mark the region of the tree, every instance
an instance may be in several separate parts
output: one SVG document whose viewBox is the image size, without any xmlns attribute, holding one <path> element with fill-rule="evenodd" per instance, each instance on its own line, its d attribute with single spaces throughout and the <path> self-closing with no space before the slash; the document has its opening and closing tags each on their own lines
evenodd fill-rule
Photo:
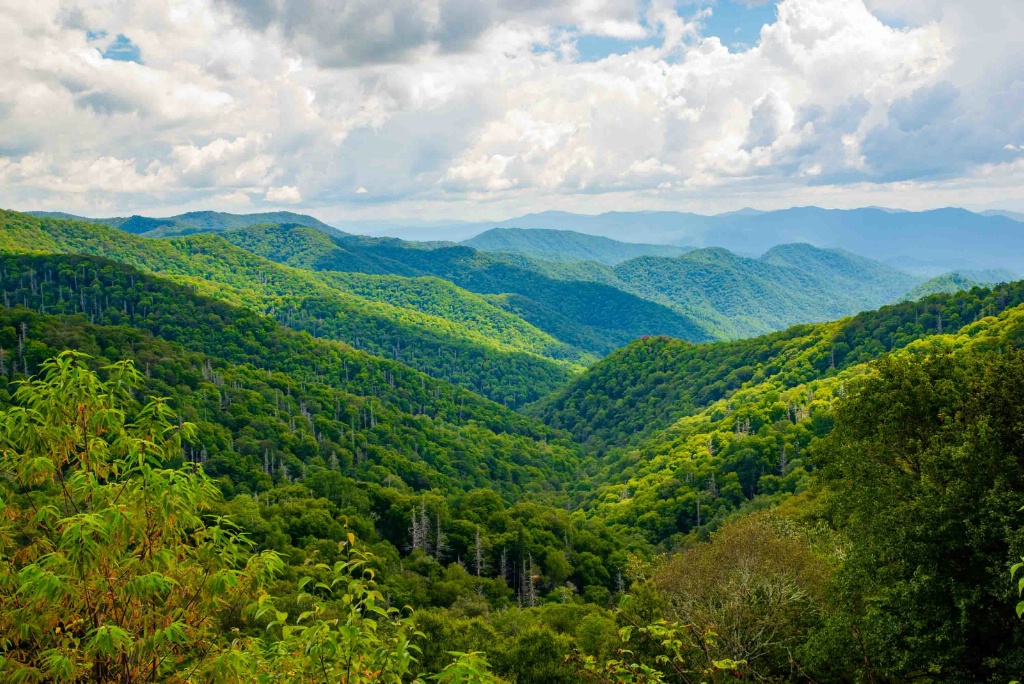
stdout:
<svg viewBox="0 0 1024 684">
<path fill-rule="evenodd" d="M 849 552 L 839 575 L 840 607 L 828 628 L 814 637 L 822 668 L 846 667 L 868 678 L 905 678 L 942 671 L 945 681 L 1009 680 L 1023 666 L 1024 640 L 1011 626 L 1014 618 L 1004 572 L 1019 554 L 1023 539 L 1018 511 L 1024 492 L 1024 450 L 1020 432 L 1024 421 L 1024 353 L 1013 350 L 993 353 L 966 351 L 917 357 L 898 355 L 885 358 L 837 404 L 835 429 L 815 450 L 830 492 L 831 515 L 849 541 Z"/>
<path fill-rule="evenodd" d="M 165 401 L 154 398 L 140 408 L 130 395 L 143 379 L 129 361 L 105 367 L 106 381 L 87 368 L 88 356 L 66 352 L 42 365 L 42 378 L 24 381 L 13 395 L 16 406 L 0 415 L 0 458 L 3 516 L 0 520 L 0 639 L 5 646 L 0 671 L 6 681 L 184 681 L 193 673 L 232 672 L 232 653 L 222 648 L 219 627 L 227 612 L 246 602 L 282 564 L 274 553 L 251 554 L 250 544 L 227 521 L 207 518 L 206 509 L 220 494 L 202 471 L 171 467 L 193 426 L 175 421 Z"/>
<path fill-rule="evenodd" d="M 743 659 L 752 673 L 759 678 L 785 678 L 793 673 L 793 653 L 805 640 L 810 628 L 817 625 L 826 606 L 825 597 L 831 577 L 830 559 L 814 548 L 812 533 L 772 510 L 748 515 L 726 525 L 712 535 L 709 542 L 697 545 L 669 559 L 654 571 L 652 580 L 665 600 L 667 618 L 685 625 L 714 626 L 715 639 L 703 645 L 717 658 Z"/>
</svg>

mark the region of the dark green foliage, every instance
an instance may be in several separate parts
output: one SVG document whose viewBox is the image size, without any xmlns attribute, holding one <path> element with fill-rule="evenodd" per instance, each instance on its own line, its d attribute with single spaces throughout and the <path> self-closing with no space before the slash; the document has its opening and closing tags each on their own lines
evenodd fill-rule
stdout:
<svg viewBox="0 0 1024 684">
<path fill-rule="evenodd" d="M 153 378 L 167 382 L 161 393 L 170 393 L 182 381 L 191 384 L 193 393 L 206 383 L 228 413 L 243 411 L 240 405 L 231 410 L 234 384 L 245 384 L 248 392 L 239 392 L 242 403 L 257 402 L 231 420 L 240 427 L 257 417 L 278 416 L 276 423 L 308 412 L 315 433 L 335 434 L 335 449 L 349 451 L 347 458 L 361 457 L 361 446 L 341 444 L 343 433 L 354 438 L 353 430 L 373 430 L 381 421 L 388 424 L 387 434 L 394 434 L 396 423 L 406 423 L 411 433 L 423 432 L 419 424 L 436 422 L 482 428 L 500 434 L 520 434 L 532 439 L 555 437 L 548 429 L 467 392 L 416 372 L 396 362 L 373 357 L 336 343 L 292 331 L 249 311 L 195 294 L 186 288 L 92 257 L 51 257 L 0 257 L 0 267 L 11 303 L 73 316 L 62 324 L 56 318 L 40 317 L 23 309 L 8 312 L 0 345 L 7 351 L 9 370 L 32 371 L 57 348 L 83 337 L 102 352 L 134 352 Z M 165 367 L 178 344 L 217 362 L 191 359 L 187 368 Z M 46 346 L 15 354 L 22 323 L 28 328 L 29 340 L 51 330 Z M 316 413 L 322 413 L 331 425 L 316 425 Z M 480 481 L 507 479 L 494 471 Z M 288 397 L 301 393 L 307 395 L 299 402 Z M 83 302 L 92 326 L 80 312 Z M 140 353 L 146 346 L 157 347 L 144 356 Z M 256 441 L 274 438 L 277 434 L 259 436 Z M 407 415 L 395 422 L 393 411 Z M 461 452 L 449 444 L 444 451 Z M 140 328 L 161 339 L 152 339 Z M 48 306 L 40 302 L 52 296 Z M 572 459 L 562 467 L 572 468 Z M 542 462 L 553 463 L 548 455 Z"/>
<path fill-rule="evenodd" d="M 830 631 L 819 636 L 819 646 L 840 640 L 848 645 L 828 652 L 821 666 L 834 673 L 849 672 L 869 680 L 929 677 L 937 681 L 1007 681 L 1024 667 L 1024 636 L 1016 622 L 1013 585 L 1007 580 L 1007 570 L 1024 549 L 1024 525 L 1019 511 L 1024 493 L 1024 352 L 1000 353 L 963 352 L 916 358 L 898 356 L 882 359 L 836 408 L 836 428 L 814 451 L 823 468 L 823 482 L 830 488 L 834 521 L 849 539 L 850 549 L 841 578 L 842 603 Z M 849 649 L 851 639 L 860 643 L 860 649 Z"/>
<path fill-rule="evenodd" d="M 579 480 L 583 470 L 578 451 L 562 434 L 471 393 L 389 361 L 282 327 L 249 311 L 198 295 L 189 289 L 95 257 L 54 256 L 0 256 L 1 289 L 18 308 L 0 310 L 0 404 L 4 402 L 6 380 L 30 374 L 61 348 L 77 348 L 107 361 L 130 356 L 145 373 L 148 392 L 170 398 L 176 411 L 197 425 L 196 436 L 185 444 L 185 459 L 203 464 L 228 495 L 257 494 L 261 503 L 251 510 L 252 498 L 240 496 L 228 505 L 243 520 L 267 520 L 246 528 L 258 542 L 298 559 L 323 550 L 322 542 L 338 541 L 346 525 L 371 542 L 386 541 L 389 549 L 411 550 L 410 521 L 417 510 L 435 533 L 440 520 L 446 542 L 439 551 L 432 536 L 421 569 L 391 572 L 387 590 L 397 603 L 448 606 L 482 588 L 488 601 L 501 605 L 522 590 L 522 563 L 536 557 L 538 567 L 552 548 L 566 553 L 566 565 L 537 580 L 538 594 L 555 591 L 568 579 L 582 592 L 589 587 L 611 589 L 613 575 L 625 563 L 625 544 L 582 516 L 565 511 L 566 485 Z M 466 560 L 473 577 L 449 576 L 445 564 Z M 480 579 L 476 578 L 475 555 L 480 545 Z M 495 578 L 504 566 L 508 585 Z M 437 495 L 427 500 L 420 493 L 429 490 Z M 19 305 L 47 311 L 43 316 Z"/>
</svg>

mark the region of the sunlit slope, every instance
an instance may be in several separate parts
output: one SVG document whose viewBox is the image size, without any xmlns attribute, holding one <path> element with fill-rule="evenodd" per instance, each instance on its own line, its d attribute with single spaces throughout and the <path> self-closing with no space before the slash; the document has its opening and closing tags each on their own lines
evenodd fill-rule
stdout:
<svg viewBox="0 0 1024 684">
<path fill-rule="evenodd" d="M 697 341 L 711 339 L 702 323 L 661 303 L 650 301 L 607 282 L 588 280 L 588 272 L 569 276 L 547 265 L 521 256 L 487 254 L 468 247 L 351 236 L 324 239 L 290 226 L 250 228 L 225 234 L 234 244 L 271 259 L 320 271 L 356 272 L 376 275 L 433 276 L 448 281 L 465 290 L 491 296 L 490 301 L 501 306 L 507 299 L 493 297 L 502 295 L 528 300 L 528 306 L 509 307 L 509 311 L 564 343 L 582 347 L 585 352 L 603 355 L 645 334 L 666 334 Z M 552 324 L 552 320 L 565 320 L 582 333 L 567 338 L 562 325 Z"/>
<path fill-rule="evenodd" d="M 0 255 L 0 344 L 7 373 L 32 373 L 58 350 L 77 349 L 103 360 L 134 359 L 154 394 L 171 398 L 177 411 L 200 426 L 196 442 L 189 446 L 188 455 L 205 461 L 207 471 L 230 485 L 258 491 L 285 477 L 299 479 L 307 466 L 328 467 L 347 476 L 393 488 L 424 489 L 495 488 L 510 497 L 556 491 L 578 468 L 578 449 L 556 431 L 471 392 L 389 360 L 290 329 L 252 311 L 194 292 L 192 288 L 100 258 L 77 255 Z"/>
<path fill-rule="evenodd" d="M 579 491 L 582 506 L 590 517 L 621 531 L 640 531 L 648 541 L 674 547 L 691 534 L 705 534 L 737 511 L 764 508 L 815 485 L 814 441 L 830 432 L 833 425 L 832 405 L 885 355 L 943 354 L 963 349 L 992 353 L 1024 344 L 1024 304 L 964 325 L 954 332 L 903 338 L 906 343 L 871 360 L 847 363 L 816 376 L 790 372 L 784 366 L 799 362 L 800 353 L 780 360 L 779 372 L 769 376 L 753 377 L 727 396 L 710 401 L 662 429 L 647 432 L 627 446 L 611 448 L 602 460 L 599 472 Z M 942 310 L 973 304 L 965 298 L 947 298 Z M 841 337 L 848 322 L 827 327 L 833 339 Z M 1015 296 L 1019 303 L 1021 294 L 1003 291 L 992 298 Z M 872 353 L 866 347 L 863 353 L 846 359 L 863 359 Z"/>
<path fill-rule="evenodd" d="M 637 341 L 602 360 L 568 385 L 530 408 L 550 425 L 570 430 L 579 441 L 598 449 L 631 443 L 745 387 L 758 385 L 770 379 L 788 387 L 831 375 L 924 337 L 951 332 L 1024 302 L 1024 282 L 951 295 L 944 294 L 888 307 L 830 323 L 796 326 L 778 333 L 750 339 L 698 345 L 659 336 Z"/>
<path fill-rule="evenodd" d="M 392 358 L 512 406 L 534 399 L 564 383 L 571 371 L 567 363 L 554 361 L 507 340 L 499 340 L 445 318 L 358 297 L 328 284 L 317 273 L 278 264 L 239 248 L 217 236 L 208 234 L 163 240 L 140 238 L 105 226 L 55 219 L 41 219 L 13 212 L 1 212 L 0 217 L 0 246 L 9 252 L 81 253 L 101 256 L 192 285 L 205 294 L 269 315 L 290 327 L 309 331 L 312 335 L 344 341 L 367 352 Z"/>
</svg>

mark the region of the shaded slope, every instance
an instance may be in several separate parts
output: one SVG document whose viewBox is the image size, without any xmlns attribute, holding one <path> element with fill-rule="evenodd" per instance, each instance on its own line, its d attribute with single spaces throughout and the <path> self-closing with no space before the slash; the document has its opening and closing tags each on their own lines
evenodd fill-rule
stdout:
<svg viewBox="0 0 1024 684">
<path fill-rule="evenodd" d="M 0 348 L 5 348 L 5 374 L 34 373 L 41 361 L 68 347 L 111 360 L 134 357 L 159 395 L 172 397 L 187 419 L 199 421 L 199 441 L 191 446 L 193 455 L 211 459 L 206 470 L 258 491 L 269 487 L 279 468 L 298 479 L 314 458 L 348 474 L 395 487 L 400 482 L 413 489 L 489 487 L 511 496 L 547 490 L 576 471 L 578 451 L 560 435 L 541 424 L 465 390 L 402 365 L 289 329 L 251 311 L 194 293 L 192 289 L 102 258 L 58 255 L 0 255 L 0 292 L 10 307 L 0 306 Z"/>
</svg>

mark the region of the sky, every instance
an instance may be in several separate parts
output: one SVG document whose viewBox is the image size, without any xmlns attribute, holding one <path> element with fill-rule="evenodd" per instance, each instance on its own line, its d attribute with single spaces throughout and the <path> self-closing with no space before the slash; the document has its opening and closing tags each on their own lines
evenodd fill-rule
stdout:
<svg viewBox="0 0 1024 684">
<path fill-rule="evenodd" d="M 0 0 L 0 207 L 57 210 L 93 216 L 166 215 L 200 209 L 247 212 L 281 209 L 308 212 L 326 220 L 396 218 L 487 220 L 552 209 L 581 212 L 653 209 L 714 213 L 748 207 L 771 209 L 791 206 L 932 208 L 951 205 L 1024 211 L 1024 5 L 1017 0 L 328 0 Z"/>
</svg>

